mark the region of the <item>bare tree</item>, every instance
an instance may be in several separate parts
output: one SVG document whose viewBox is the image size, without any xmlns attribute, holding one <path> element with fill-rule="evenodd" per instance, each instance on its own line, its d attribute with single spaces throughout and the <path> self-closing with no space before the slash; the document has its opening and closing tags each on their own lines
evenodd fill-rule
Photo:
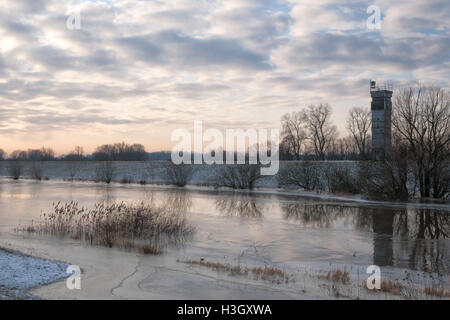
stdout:
<svg viewBox="0 0 450 320">
<path fill-rule="evenodd" d="M 96 168 L 97 179 L 106 183 L 109 184 L 112 180 L 114 176 L 116 169 L 115 165 L 110 161 L 104 161 Z"/>
<path fill-rule="evenodd" d="M 430 197 L 439 198 L 445 195 L 448 191 L 450 178 L 448 176 L 449 172 L 450 146 L 450 96 L 449 91 L 436 87 L 428 87 L 421 85 L 401 90 L 396 96 L 394 101 L 393 116 L 393 125 L 395 132 L 399 137 L 401 142 L 405 142 L 415 164 L 415 175 L 419 185 L 421 197 Z"/>
<path fill-rule="evenodd" d="M 20 161 L 27 160 L 27 152 L 22 150 L 15 150 L 10 154 L 9 158 L 12 160 L 15 160 Z"/>
<path fill-rule="evenodd" d="M 50 148 L 41 147 L 43 148 L 39 149 L 28 149 L 27 154 L 27 160 L 34 161 L 50 161 L 55 160 L 55 155 L 54 151 Z"/>
<path fill-rule="evenodd" d="M 193 169 L 192 165 L 183 164 L 177 165 L 176 165 L 171 162 L 170 163 L 166 168 L 166 174 L 168 179 L 171 184 L 181 187 L 183 187 L 188 183 L 190 178 L 192 175 Z"/>
<path fill-rule="evenodd" d="M 308 161 L 302 161 L 300 162 L 286 163 L 281 169 L 278 176 L 278 182 L 280 187 L 289 186 L 297 186 L 309 191 L 313 190 L 317 190 L 319 191 L 323 189 L 323 186 L 321 182 L 321 175 L 320 170 L 318 165 L 312 162 Z"/>
<path fill-rule="evenodd" d="M 72 155 L 73 154 L 81 158 L 83 157 L 84 153 L 84 148 L 81 146 L 75 146 L 74 150 L 72 151 Z"/>
<path fill-rule="evenodd" d="M 223 166 L 219 172 L 218 176 L 221 185 L 235 189 L 248 189 L 252 190 L 254 188 L 255 184 L 261 177 L 261 164 L 233 164 Z"/>
<path fill-rule="evenodd" d="M 124 142 L 119 143 L 111 144 L 113 145 L 108 144 L 97 147 L 93 155 L 94 160 L 103 161 L 141 161 L 146 160 L 147 154 L 143 145 L 139 144 L 134 144 L 130 145 Z"/>
<path fill-rule="evenodd" d="M 326 152 L 330 145 L 330 143 L 337 135 L 337 130 L 335 126 L 331 124 L 331 107 L 327 104 L 319 104 L 318 106 L 310 105 L 307 109 L 305 113 L 305 119 L 306 123 L 309 133 L 309 137 L 312 141 L 316 155 L 320 160 L 324 160 Z"/>
<path fill-rule="evenodd" d="M 350 132 L 354 140 L 359 152 L 360 158 L 365 159 L 369 153 L 368 150 L 369 141 L 371 124 L 371 111 L 367 109 L 359 108 L 354 108 L 350 110 L 349 115 L 347 119 L 347 128 Z"/>
<path fill-rule="evenodd" d="M 84 160 L 84 150 L 82 146 L 75 146 L 74 150 L 73 150 L 68 154 L 63 157 L 63 160 L 70 161 L 79 161 Z"/>
<path fill-rule="evenodd" d="M 2 149 L 0 149 L 0 161 L 5 159 L 7 157 L 7 153 Z"/>
<path fill-rule="evenodd" d="M 374 199 L 407 200 L 414 195 L 414 190 L 408 190 L 409 179 L 412 171 L 409 160 L 408 147 L 404 144 L 396 144 L 392 153 L 387 156 L 383 161 L 366 161 L 358 163 L 359 170 L 358 177 L 360 188 L 362 193 Z"/>
<path fill-rule="evenodd" d="M 11 161 L 8 166 L 8 170 L 9 174 L 14 180 L 18 180 L 22 174 L 22 169 L 23 167 L 21 162 L 17 161 Z"/>
<path fill-rule="evenodd" d="M 360 191 L 359 184 L 357 179 L 352 173 L 349 167 L 345 166 L 335 165 L 331 165 L 326 167 L 324 171 L 325 179 L 328 185 L 328 191 L 334 194 L 344 193 L 345 194 L 358 194 Z"/>
<path fill-rule="evenodd" d="M 283 116 L 281 120 L 282 130 L 282 143 L 290 154 L 293 155 L 294 159 L 298 160 L 300 156 L 301 152 L 302 146 L 307 138 L 307 135 L 305 125 L 305 113 L 302 111 L 298 112 L 287 113 Z"/>
<path fill-rule="evenodd" d="M 74 181 L 74 179 L 78 171 L 78 167 L 76 166 L 74 162 L 70 162 L 68 165 L 68 169 L 69 179 L 70 181 Z"/>
<path fill-rule="evenodd" d="M 357 158 L 358 152 L 355 142 L 351 136 L 349 136 L 342 138 L 332 138 L 330 141 L 329 146 L 327 150 L 327 158 L 330 160 L 353 160 Z"/>
<path fill-rule="evenodd" d="M 43 171 L 42 164 L 38 163 L 34 163 L 32 167 L 31 168 L 31 177 L 36 180 L 41 181 L 43 177 Z"/>
</svg>

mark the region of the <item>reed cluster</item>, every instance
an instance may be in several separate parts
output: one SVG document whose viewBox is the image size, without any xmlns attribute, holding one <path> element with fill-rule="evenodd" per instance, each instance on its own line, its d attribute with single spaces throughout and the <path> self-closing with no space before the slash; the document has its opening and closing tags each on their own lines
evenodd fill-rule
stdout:
<svg viewBox="0 0 450 320">
<path fill-rule="evenodd" d="M 144 253 L 153 254 L 160 253 L 163 246 L 173 243 L 178 243 L 185 240 L 194 232 L 194 228 L 188 223 L 184 214 L 178 212 L 142 202 L 133 204 L 122 202 L 109 204 L 103 203 L 97 203 L 90 209 L 79 205 L 78 202 L 73 201 L 66 203 L 53 203 L 52 208 L 49 212 L 42 212 L 40 222 L 24 228 L 23 231 L 56 236 L 68 237 L 86 241 L 91 244 L 113 247 L 131 248 L 138 249 Z"/>
</svg>

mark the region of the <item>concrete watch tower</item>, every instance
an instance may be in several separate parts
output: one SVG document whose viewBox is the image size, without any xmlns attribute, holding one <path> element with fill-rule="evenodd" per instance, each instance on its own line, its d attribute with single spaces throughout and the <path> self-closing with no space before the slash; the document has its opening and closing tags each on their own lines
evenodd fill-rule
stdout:
<svg viewBox="0 0 450 320">
<path fill-rule="evenodd" d="M 387 154 L 391 151 L 392 144 L 391 139 L 391 124 L 392 104 L 391 100 L 393 92 L 392 84 L 384 83 L 377 84 L 376 81 L 370 81 L 370 91 L 372 99 L 371 105 L 372 121 L 372 152 L 374 160 L 383 160 Z"/>
</svg>

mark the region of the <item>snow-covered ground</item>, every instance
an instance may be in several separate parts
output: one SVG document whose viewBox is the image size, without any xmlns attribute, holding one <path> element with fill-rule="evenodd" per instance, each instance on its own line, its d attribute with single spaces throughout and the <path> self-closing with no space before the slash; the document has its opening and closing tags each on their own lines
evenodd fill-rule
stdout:
<svg viewBox="0 0 450 320">
<path fill-rule="evenodd" d="M 34 297 L 27 292 L 29 289 L 52 283 L 68 276 L 66 272 L 68 265 L 64 263 L 42 259 L 24 255 L 18 252 L 2 249 L 0 249 L 0 299 L 33 299 Z"/>
<path fill-rule="evenodd" d="M 90 161 L 45 161 L 41 162 L 25 161 L 20 163 L 22 164 L 22 176 L 30 178 L 34 167 L 38 167 L 42 170 L 43 176 L 52 179 L 66 179 L 85 180 L 96 179 L 97 175 L 97 170 L 102 164 L 102 162 Z M 119 181 L 123 179 L 127 179 L 136 182 L 145 181 L 148 183 L 156 183 L 165 184 L 169 183 L 166 174 L 166 168 L 169 163 L 168 161 L 144 161 L 122 162 L 118 161 L 113 163 L 114 173 L 113 179 Z M 194 165 L 194 169 L 190 178 L 187 184 L 200 186 L 205 185 L 214 186 L 220 184 L 218 173 L 223 167 L 223 165 L 205 165 Z M 256 184 L 257 187 L 278 188 L 278 175 L 272 176 L 263 176 Z M 347 166 L 356 171 L 356 162 L 348 161 L 335 161 L 333 162 L 317 162 L 317 164 L 325 168 L 332 165 Z M 8 167 L 11 164 L 7 161 L 0 161 L 0 176 L 4 177 L 9 176 Z M 287 163 L 282 160 L 279 164 L 281 169 Z"/>
</svg>

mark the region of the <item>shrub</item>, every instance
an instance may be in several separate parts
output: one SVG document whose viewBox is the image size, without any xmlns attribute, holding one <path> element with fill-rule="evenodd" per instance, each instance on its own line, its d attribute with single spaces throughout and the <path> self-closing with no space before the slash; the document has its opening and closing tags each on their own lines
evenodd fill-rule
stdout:
<svg viewBox="0 0 450 320">
<path fill-rule="evenodd" d="M 408 189 L 408 182 L 412 174 L 412 169 L 408 160 L 407 155 L 399 150 L 383 161 L 377 161 L 363 162 L 359 164 L 359 178 L 362 192 L 370 198 L 390 200 L 408 200 L 415 192 L 414 187 L 411 195 Z"/>
<path fill-rule="evenodd" d="M 300 162 L 288 163 L 281 168 L 278 177 L 278 182 L 280 187 L 289 186 L 297 186 L 309 191 L 314 190 L 322 190 L 323 186 L 321 180 L 321 175 L 320 171 L 317 166 L 313 163 L 309 161 L 304 161 Z"/>
<path fill-rule="evenodd" d="M 108 184 L 111 182 L 114 176 L 116 168 L 112 162 L 110 161 L 104 161 L 98 166 L 96 170 L 97 180 L 104 182 Z"/>
<path fill-rule="evenodd" d="M 169 183 L 180 187 L 184 187 L 188 182 L 191 176 L 193 171 L 193 166 L 184 164 L 176 165 L 171 162 L 170 163 L 166 168 L 166 175 L 168 179 Z"/>
<path fill-rule="evenodd" d="M 133 180 L 129 177 L 123 177 L 120 181 L 121 184 L 129 184 L 133 183 Z"/>
<path fill-rule="evenodd" d="M 17 161 L 13 161 L 9 163 L 8 168 L 8 172 L 11 177 L 15 180 L 18 180 L 22 174 L 22 169 L 23 167 L 21 163 Z"/>
<path fill-rule="evenodd" d="M 356 179 L 352 174 L 350 169 L 347 167 L 335 165 L 334 166 L 328 167 L 325 171 L 325 176 L 327 181 L 328 187 L 329 192 L 334 193 L 341 193 L 356 194 L 360 193 L 360 189 L 359 184 Z"/>
<path fill-rule="evenodd" d="M 68 165 L 69 180 L 72 181 L 73 181 L 78 171 L 78 169 L 76 165 L 72 162 L 71 161 Z"/>
<path fill-rule="evenodd" d="M 38 165 L 33 165 L 31 168 L 31 177 L 36 180 L 41 181 L 43 178 L 43 170 L 42 166 Z"/>
<path fill-rule="evenodd" d="M 219 184 L 223 186 L 228 187 L 235 189 L 248 189 L 252 190 L 254 188 L 255 184 L 261 177 L 261 164 L 234 164 L 232 165 L 226 165 L 219 171 L 219 175 L 218 177 L 220 180 Z"/>
<path fill-rule="evenodd" d="M 433 171 L 432 180 L 432 194 L 434 198 L 445 198 L 449 196 L 450 190 L 450 161 L 443 161 L 438 165 L 437 165 Z"/>
</svg>

